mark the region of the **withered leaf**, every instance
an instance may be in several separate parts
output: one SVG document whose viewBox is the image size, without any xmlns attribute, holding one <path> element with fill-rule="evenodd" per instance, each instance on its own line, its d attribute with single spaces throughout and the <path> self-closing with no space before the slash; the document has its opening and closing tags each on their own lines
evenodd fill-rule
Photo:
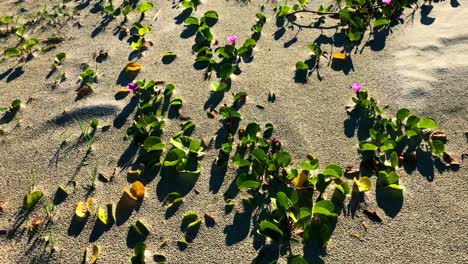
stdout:
<svg viewBox="0 0 468 264">
<path fill-rule="evenodd" d="M 450 153 L 444 151 L 443 154 L 443 160 L 452 166 L 460 166 L 460 162 L 455 159 Z"/>
<path fill-rule="evenodd" d="M 447 137 L 445 133 L 441 131 L 436 131 L 431 134 L 431 139 L 434 140 L 439 140 L 444 142 L 447 141 Z"/>
<path fill-rule="evenodd" d="M 84 96 L 89 94 L 93 92 L 93 88 L 92 90 L 91 86 L 87 85 L 79 89 L 77 93 L 79 97 L 80 96 Z"/>
<path fill-rule="evenodd" d="M 380 216 L 377 212 L 378 211 L 368 209 L 364 209 L 363 211 L 370 220 L 377 222 L 382 222 L 382 218 Z"/>
</svg>

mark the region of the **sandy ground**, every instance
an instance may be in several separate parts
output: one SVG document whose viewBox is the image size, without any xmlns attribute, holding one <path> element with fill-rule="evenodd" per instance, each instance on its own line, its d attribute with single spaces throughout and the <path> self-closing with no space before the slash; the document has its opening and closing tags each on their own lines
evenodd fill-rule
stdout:
<svg viewBox="0 0 468 264">
<path fill-rule="evenodd" d="M 173 217 L 166 218 L 159 192 L 166 187 L 158 175 L 147 187 L 147 195 L 141 205 L 126 222 L 116 225 L 101 234 L 95 230 L 95 218 L 91 217 L 81 229 L 71 225 L 75 204 L 84 199 L 86 192 L 83 188 L 96 164 L 102 173 L 110 173 L 117 167 L 117 179 L 111 183 L 99 182 L 93 195 L 99 204 L 117 203 L 122 195 L 122 186 L 127 185 L 127 154 L 133 150 L 123 138 L 133 116 L 130 96 L 120 101 L 114 98 L 118 77 L 131 51 L 129 44 L 114 34 L 121 17 L 102 25 L 102 14 L 92 12 L 92 4 L 82 9 L 76 19 L 83 25 L 79 29 L 70 22 L 61 27 L 30 30 L 26 35 L 44 38 L 56 34 L 67 39 L 54 50 L 44 54 L 38 52 L 32 61 L 17 64 L 16 59 L 3 59 L 0 65 L 0 105 L 5 105 L 17 97 L 23 101 L 22 108 L 12 121 L 0 125 L 0 200 L 7 203 L 5 210 L 0 213 L 0 229 L 12 229 L 18 220 L 17 213 L 24 195 L 30 189 L 32 174 L 39 178 L 35 188 L 43 191 L 47 200 L 53 197 L 58 186 L 74 179 L 78 184 L 77 190 L 57 207 L 52 229 L 57 241 L 57 250 L 52 255 L 24 231 L 27 221 L 16 230 L 10 238 L 0 236 L 0 263 L 77 263 L 82 261 L 84 249 L 96 243 L 101 249 L 99 263 L 127 263 L 133 252 L 131 241 L 127 240 L 129 225 L 137 219 L 143 219 L 152 231 L 146 242 L 148 251 L 165 254 L 169 263 L 250 263 L 261 249 L 254 242 L 255 234 L 250 219 L 252 212 L 241 205 L 241 194 L 237 198 L 238 204 L 231 213 L 225 213 L 223 197 L 234 179 L 234 168 L 230 167 L 223 179 L 210 166 L 217 153 L 211 148 L 202 161 L 202 172 L 193 190 L 185 196 L 184 203 Z M 248 95 L 247 103 L 241 110 L 243 117 L 241 126 L 250 122 L 271 123 L 275 125 L 275 133 L 298 160 L 311 151 L 324 163 L 335 162 L 344 166 L 359 165 L 358 142 L 344 107 L 351 104 L 352 91 L 348 87 L 351 82 L 362 81 L 366 90 L 383 104 L 389 104 L 391 114 L 399 107 L 407 107 L 418 114 L 434 117 L 449 137 L 447 148 L 458 157 L 467 150 L 468 112 L 468 26 L 468 1 L 444 1 L 416 11 L 413 18 L 402 16 L 405 24 L 396 26 L 385 41 L 378 41 L 351 54 L 352 63 L 342 69 L 328 66 L 325 59 L 320 70 L 322 81 L 313 76 L 307 84 L 294 83 L 294 64 L 311 56 L 305 46 L 319 37 L 319 31 L 311 29 L 277 31 L 271 5 L 267 5 L 267 24 L 255 50 L 253 62 L 241 65 L 242 73 L 234 78 L 232 87 L 219 104 L 232 102 L 231 92 L 246 91 Z M 468 190 L 468 163 L 464 160 L 459 171 L 451 171 L 426 161 L 411 173 L 401 170 L 402 182 L 406 187 L 403 198 L 386 203 L 378 202 L 375 192 L 369 195 L 369 203 L 385 212 L 383 223 L 370 222 L 360 211 L 353 217 L 340 214 L 337 226 L 326 250 L 305 250 L 304 255 L 312 263 L 468 263 Z M 203 79 L 203 72 L 193 69 L 194 56 L 190 53 L 194 38 L 180 37 L 184 27 L 175 20 L 182 10 L 171 8 L 172 0 L 157 1 L 144 22 L 154 27 L 147 37 L 155 43 L 140 60 L 143 68 L 137 79 L 155 79 L 175 83 L 175 94 L 184 98 L 183 114 L 191 117 L 197 126 L 194 137 L 211 138 L 221 126 L 218 120 L 206 118 L 205 110 L 211 106 L 209 81 Z M 212 9 L 219 13 L 220 18 L 213 30 L 216 39 L 223 43 L 227 34 L 238 33 L 241 42 L 248 37 L 261 1 L 245 5 L 235 1 L 203 1 L 196 14 Z M 182 216 L 188 210 L 200 213 L 209 212 L 219 221 L 215 227 L 202 226 L 195 240 L 182 252 L 176 245 L 176 241 L 184 237 L 179 227 Z M 80 64 L 87 63 L 94 66 L 93 53 L 102 49 L 107 50 L 110 58 L 97 65 L 98 81 L 91 96 L 75 101 Z M 87 120 L 98 118 L 101 126 L 110 125 L 109 131 L 98 130 L 91 154 L 85 159 L 86 146 L 78 142 L 80 131 L 75 119 Z M 50 88 L 57 73 L 46 79 L 55 54 L 63 50 L 67 55 L 61 68 L 68 78 L 54 89 Z M 34 11 L 35 0 L 17 4 L 12 1 L 1 1 L 0 14 L 13 14 L 22 6 Z M 169 119 L 163 136 L 168 138 L 177 132 L 180 121 Z M 165 51 L 175 51 L 178 57 L 170 64 L 163 64 L 160 59 Z M 279 255 L 280 263 L 286 262 L 281 251 L 273 246 L 264 249 L 272 259 Z M 0 43 L 1 50 L 17 42 L 13 36 Z M 70 131 L 71 135 L 66 146 L 61 146 L 60 135 Z M 275 91 L 278 99 L 273 103 L 267 103 L 268 91 Z M 331 45 L 326 42 L 333 33 L 325 31 L 324 50 L 331 51 Z M 300 244 L 292 244 L 295 255 L 304 252 Z M 128 19 L 135 22 L 139 16 L 133 13 Z M 359 233 L 363 241 L 353 238 L 352 233 Z M 369 223 L 367 232 L 362 226 L 362 220 Z M 159 11 L 157 22 L 152 20 Z M 334 50 L 343 48 L 338 43 Z M 33 214 L 42 214 L 38 208 Z"/>
</svg>

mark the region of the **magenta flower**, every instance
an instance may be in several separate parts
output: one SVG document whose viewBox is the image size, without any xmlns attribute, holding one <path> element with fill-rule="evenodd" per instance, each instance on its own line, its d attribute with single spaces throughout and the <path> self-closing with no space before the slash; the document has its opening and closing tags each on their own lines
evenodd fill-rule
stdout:
<svg viewBox="0 0 468 264">
<path fill-rule="evenodd" d="M 393 0 L 382 0 L 383 4 L 388 5 L 386 6 L 391 5 L 392 1 Z"/>
<path fill-rule="evenodd" d="M 132 82 L 131 82 L 127 84 L 127 89 L 133 92 L 136 92 L 138 89 L 138 85 L 136 83 Z"/>
<path fill-rule="evenodd" d="M 354 90 L 355 93 L 359 93 L 360 89 L 361 89 L 363 84 L 360 82 L 355 82 L 357 83 L 353 83 L 349 86 Z"/>
<path fill-rule="evenodd" d="M 237 35 L 233 34 L 231 36 L 230 34 L 227 38 L 227 41 L 231 43 L 231 45 L 235 45 L 237 39 Z"/>
</svg>

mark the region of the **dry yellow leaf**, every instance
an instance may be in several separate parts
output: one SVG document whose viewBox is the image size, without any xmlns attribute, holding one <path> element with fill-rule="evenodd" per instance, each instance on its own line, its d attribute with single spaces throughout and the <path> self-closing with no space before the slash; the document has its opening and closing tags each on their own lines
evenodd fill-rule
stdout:
<svg viewBox="0 0 468 264">
<path fill-rule="evenodd" d="M 130 197 L 131 199 L 136 201 L 137 199 L 132 193 L 128 187 L 129 186 L 124 186 L 123 189 L 124 193 L 128 195 L 129 199 Z"/>
<path fill-rule="evenodd" d="M 145 187 L 140 181 L 136 181 L 131 185 L 131 189 L 136 198 L 140 199 L 144 197 L 145 193 Z"/>
<path fill-rule="evenodd" d="M 83 212 L 84 203 L 82 202 L 78 202 L 76 207 L 75 212 L 76 216 L 80 217 L 78 218 L 83 218 L 87 217 L 87 211 L 85 212 Z"/>
<path fill-rule="evenodd" d="M 98 218 L 101 222 L 102 224 L 107 225 L 107 217 L 105 212 L 103 208 L 99 208 L 98 213 Z"/>
<path fill-rule="evenodd" d="M 346 54 L 344 53 L 338 52 L 334 52 L 332 57 L 334 58 L 332 59 L 336 59 L 345 60 L 346 58 Z"/>
<path fill-rule="evenodd" d="M 297 188 L 302 187 L 304 184 L 308 179 L 308 176 L 303 170 L 298 176 L 293 179 L 292 180 L 293 185 Z"/>
<path fill-rule="evenodd" d="M 141 170 L 137 170 L 139 169 L 135 170 L 129 170 L 127 171 L 128 175 L 135 176 L 137 177 L 140 176 L 141 172 Z"/>
<path fill-rule="evenodd" d="M 137 62 L 131 62 L 129 63 L 128 63 L 124 69 L 125 72 L 133 72 L 140 71 L 141 67 L 141 65 Z"/>
<path fill-rule="evenodd" d="M 93 245 L 93 252 L 91 260 L 89 263 L 90 264 L 94 264 L 96 263 L 99 256 L 99 247 L 97 245 Z"/>
<path fill-rule="evenodd" d="M 119 88 L 116 93 L 116 94 L 120 94 L 123 93 L 127 94 L 131 91 L 127 88 L 123 87 L 121 88 Z"/>
<path fill-rule="evenodd" d="M 90 197 L 89 197 L 86 202 L 85 204 L 86 208 L 86 210 L 90 213 L 95 212 L 94 203 L 94 199 Z"/>
</svg>

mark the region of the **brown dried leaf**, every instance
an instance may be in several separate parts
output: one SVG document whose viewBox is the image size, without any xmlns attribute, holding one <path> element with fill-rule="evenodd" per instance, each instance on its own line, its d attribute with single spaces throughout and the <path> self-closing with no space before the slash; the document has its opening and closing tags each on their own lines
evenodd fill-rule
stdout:
<svg viewBox="0 0 468 264">
<path fill-rule="evenodd" d="M 444 151 L 443 154 L 443 160 L 452 166 L 460 166 L 460 162 L 453 157 L 450 153 Z"/>
<path fill-rule="evenodd" d="M 207 112 L 207 115 L 208 117 L 213 119 L 214 118 L 215 118 L 217 113 L 213 110 L 214 111 L 211 111 Z"/>
<path fill-rule="evenodd" d="M 38 217 L 34 217 L 30 224 L 29 230 L 32 231 L 33 231 L 37 230 L 42 223 L 43 221 L 42 219 Z"/>
<path fill-rule="evenodd" d="M 353 238 L 354 237 L 358 239 L 358 240 L 363 241 L 362 237 L 359 233 L 353 232 L 350 234 Z"/>
<path fill-rule="evenodd" d="M 77 93 L 79 97 L 80 96 L 84 96 L 89 94 L 93 92 L 93 89 L 88 85 L 85 86 L 79 89 Z"/>
<path fill-rule="evenodd" d="M 206 212 L 204 215 L 206 220 L 205 220 L 208 225 L 212 225 L 216 224 L 216 218 L 210 213 Z"/>
<path fill-rule="evenodd" d="M 431 139 L 434 140 L 439 140 L 444 142 L 447 141 L 447 137 L 445 133 L 441 131 L 436 131 L 431 134 Z"/>
<path fill-rule="evenodd" d="M 366 231 L 368 229 L 368 225 L 367 222 L 364 221 L 361 223 L 362 225 L 365 229 Z"/>
<path fill-rule="evenodd" d="M 359 175 L 360 171 L 360 169 L 358 168 L 356 168 L 352 166 L 347 166 L 346 171 L 345 169 L 345 174 L 349 176 L 354 176 Z"/>
<path fill-rule="evenodd" d="M 370 220 L 377 222 L 382 222 L 382 218 L 380 216 L 377 211 L 368 209 L 364 209 L 363 211 Z"/>
</svg>

